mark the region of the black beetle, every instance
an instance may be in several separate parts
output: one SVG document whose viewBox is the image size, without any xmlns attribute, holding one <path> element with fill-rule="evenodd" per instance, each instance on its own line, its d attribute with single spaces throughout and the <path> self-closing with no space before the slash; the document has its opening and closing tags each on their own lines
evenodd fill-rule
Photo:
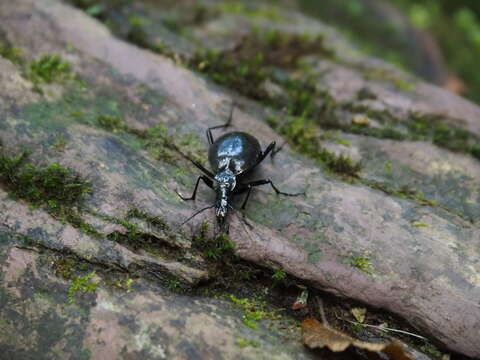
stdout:
<svg viewBox="0 0 480 360">
<path fill-rule="evenodd" d="M 206 132 L 209 145 L 208 158 L 213 171 L 208 170 L 202 165 L 193 159 L 189 159 L 195 166 L 205 174 L 198 177 L 194 190 L 190 198 L 184 197 L 176 190 L 177 194 L 184 200 L 195 200 L 198 187 L 201 179 L 209 187 L 216 192 L 216 200 L 214 204 L 198 211 L 185 221 L 182 225 L 203 211 L 215 207 L 216 216 L 220 229 L 223 229 L 229 208 L 233 209 L 229 202 L 232 196 L 246 192 L 246 196 L 241 207 L 242 210 L 245 209 L 252 188 L 261 185 L 270 184 L 274 191 L 278 194 L 289 196 L 296 196 L 305 194 L 303 193 L 286 193 L 279 190 L 277 188 L 270 179 L 265 179 L 242 183 L 242 178 L 256 168 L 269 154 L 273 157 L 281 148 L 276 149 L 276 144 L 274 140 L 263 152 L 258 140 L 253 136 L 244 132 L 232 132 L 224 134 L 216 140 L 214 140 L 211 130 L 229 127 L 233 116 L 234 104 L 232 104 L 228 121 L 224 124 L 208 128 Z"/>
</svg>

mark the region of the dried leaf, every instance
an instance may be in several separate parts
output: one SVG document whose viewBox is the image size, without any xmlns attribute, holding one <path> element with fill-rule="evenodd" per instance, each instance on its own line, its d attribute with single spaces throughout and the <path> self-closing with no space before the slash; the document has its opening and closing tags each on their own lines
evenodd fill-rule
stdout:
<svg viewBox="0 0 480 360">
<path fill-rule="evenodd" d="M 357 322 L 362 323 L 364 322 L 366 313 L 366 308 L 352 308 L 351 311 L 352 315 L 353 315 Z"/>
<path fill-rule="evenodd" d="M 351 345 L 360 349 L 363 349 L 372 352 L 381 352 L 387 355 L 392 360 L 412 360 L 410 356 L 406 354 L 401 345 L 395 342 L 389 343 L 370 343 L 357 340 L 337 330 L 328 327 L 322 324 L 318 320 L 311 318 L 302 321 L 302 331 L 303 341 L 305 345 L 312 349 L 326 347 L 334 352 L 339 352 L 343 351 Z"/>
</svg>

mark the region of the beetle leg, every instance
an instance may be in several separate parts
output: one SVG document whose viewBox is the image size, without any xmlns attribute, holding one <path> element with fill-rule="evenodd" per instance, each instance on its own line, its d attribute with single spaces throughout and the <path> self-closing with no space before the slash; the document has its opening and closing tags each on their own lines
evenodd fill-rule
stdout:
<svg viewBox="0 0 480 360">
<path fill-rule="evenodd" d="M 235 102 L 232 102 L 232 104 L 229 117 L 226 123 L 221 125 L 219 125 L 212 127 L 208 128 L 206 132 L 207 138 L 209 144 L 213 144 L 214 141 L 213 136 L 211 130 L 215 129 L 224 128 L 230 126 L 233 116 L 234 106 L 235 108 Z"/>
<path fill-rule="evenodd" d="M 191 196 L 192 197 L 187 198 L 183 196 L 176 190 L 175 191 L 179 197 L 183 200 L 187 201 L 188 200 L 195 200 L 196 195 L 200 180 L 203 180 L 205 184 L 209 187 L 213 189 L 213 181 L 203 175 L 202 175 L 198 177 L 194 190 Z"/>
<path fill-rule="evenodd" d="M 242 205 L 241 208 L 243 211 L 245 208 L 250 195 L 252 187 L 251 185 L 248 185 L 248 190 L 247 195 L 246 195 Z"/>
<path fill-rule="evenodd" d="M 274 140 L 273 142 L 269 144 L 265 150 L 265 151 L 262 152 L 258 159 L 256 164 L 254 165 L 256 166 L 262 162 L 270 152 L 275 151 L 276 142 Z"/>
<path fill-rule="evenodd" d="M 258 161 L 257 160 L 257 165 L 265 159 L 270 152 L 270 155 L 272 159 L 278 152 L 282 150 L 282 149 L 286 143 L 286 141 L 285 141 L 281 144 L 283 145 L 277 146 L 275 141 L 273 141 L 273 142 L 269 144 L 265 150 L 266 151 L 263 151 Z"/>
<path fill-rule="evenodd" d="M 271 153 L 271 155 L 270 155 L 272 159 L 273 159 L 273 158 L 277 153 L 281 151 L 287 142 L 288 141 L 284 141 L 280 146 L 275 146 Z"/>
<path fill-rule="evenodd" d="M 192 162 L 195 166 L 205 174 L 211 179 L 214 179 L 214 174 L 203 166 L 203 165 L 196 161 L 187 157 L 188 160 Z"/>
<path fill-rule="evenodd" d="M 262 179 L 264 180 L 259 180 L 251 182 L 246 184 L 241 184 L 243 185 L 242 187 L 247 189 L 248 191 L 244 201 L 241 208 L 245 209 L 247 201 L 248 201 L 250 194 L 252 188 L 258 186 L 269 184 L 270 184 L 272 188 L 273 188 L 277 195 L 294 196 L 306 195 L 305 194 L 305 192 L 299 193 L 286 193 L 281 191 L 275 186 L 271 180 L 272 179 Z"/>
</svg>

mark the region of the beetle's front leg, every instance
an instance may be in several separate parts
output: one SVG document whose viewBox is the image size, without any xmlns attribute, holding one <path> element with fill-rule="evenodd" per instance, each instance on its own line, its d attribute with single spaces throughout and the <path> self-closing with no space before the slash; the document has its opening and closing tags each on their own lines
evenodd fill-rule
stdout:
<svg viewBox="0 0 480 360">
<path fill-rule="evenodd" d="M 194 190 L 191 196 L 192 197 L 187 198 L 183 196 L 176 190 L 175 191 L 180 198 L 185 201 L 190 200 L 195 200 L 196 195 L 200 180 L 203 180 L 206 185 L 212 189 L 213 189 L 213 181 L 207 177 L 203 175 L 202 175 L 198 177 Z"/>
</svg>

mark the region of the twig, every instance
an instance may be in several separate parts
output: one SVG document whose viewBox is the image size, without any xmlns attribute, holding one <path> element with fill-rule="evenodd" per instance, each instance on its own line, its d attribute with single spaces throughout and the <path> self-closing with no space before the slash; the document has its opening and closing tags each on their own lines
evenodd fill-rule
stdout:
<svg viewBox="0 0 480 360">
<path fill-rule="evenodd" d="M 338 319 L 341 320 L 348 322 L 355 325 L 362 325 L 362 326 L 374 328 L 380 330 L 395 332 L 404 334 L 421 339 L 427 341 L 428 341 L 428 339 L 424 337 L 417 334 L 412 333 L 405 331 L 397 329 L 390 328 L 377 326 L 373 325 L 365 324 L 341 318 L 337 316 Z"/>
<path fill-rule="evenodd" d="M 328 321 L 327 321 L 325 313 L 323 304 L 323 300 L 318 296 L 317 295 L 316 300 L 318 304 L 319 311 L 322 322 L 322 324 L 328 327 L 329 325 Z"/>
</svg>

